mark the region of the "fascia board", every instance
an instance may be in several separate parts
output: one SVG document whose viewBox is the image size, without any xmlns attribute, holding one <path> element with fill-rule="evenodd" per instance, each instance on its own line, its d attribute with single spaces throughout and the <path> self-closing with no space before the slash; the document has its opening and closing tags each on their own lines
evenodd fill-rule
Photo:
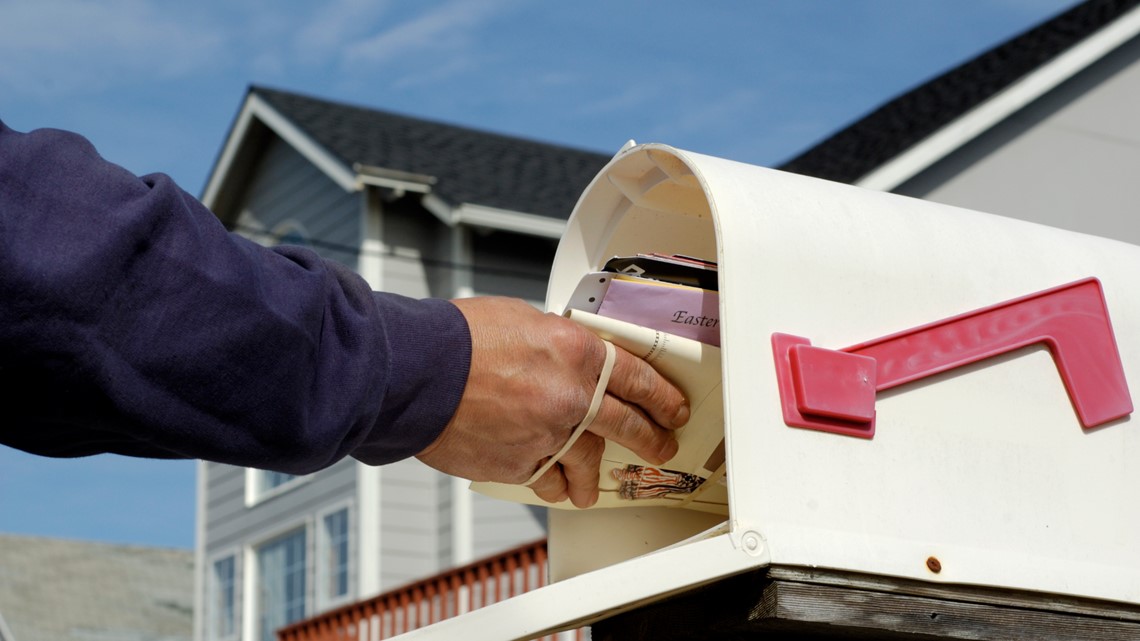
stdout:
<svg viewBox="0 0 1140 641">
<path fill-rule="evenodd" d="M 231 171 L 239 150 L 246 140 L 249 129 L 255 118 L 263 123 L 295 149 L 347 192 L 357 192 L 361 187 L 355 173 L 255 93 L 250 94 L 246 100 L 203 193 L 202 200 L 207 207 L 213 210 L 225 178 Z"/>
<path fill-rule="evenodd" d="M 423 206 L 445 224 L 449 226 L 454 226 L 457 221 L 456 209 L 435 194 L 428 193 L 420 200 Z"/>
<path fill-rule="evenodd" d="M 853 183 L 861 187 L 885 191 L 890 191 L 916 175 L 1072 77 L 1140 33 L 1140 8 L 1132 10 L 1117 20 L 1058 56 L 1052 61 L 1015 82 L 1007 88 Z"/>
<path fill-rule="evenodd" d="M 565 220 L 514 211 L 464 203 L 454 210 L 455 221 L 459 223 L 549 238 L 560 238 L 565 230 L 567 224 Z"/>
<path fill-rule="evenodd" d="M 259 95 L 251 94 L 249 101 L 252 113 L 272 130 L 347 192 L 354 192 L 359 190 L 356 173 L 339 160 L 266 102 Z"/>
<path fill-rule="evenodd" d="M 200 200 L 210 209 L 214 211 L 217 198 L 225 177 L 229 174 L 238 150 L 246 138 L 253 116 L 250 95 L 244 103 L 229 136 L 226 140 L 221 154 L 210 175 Z"/>
</svg>

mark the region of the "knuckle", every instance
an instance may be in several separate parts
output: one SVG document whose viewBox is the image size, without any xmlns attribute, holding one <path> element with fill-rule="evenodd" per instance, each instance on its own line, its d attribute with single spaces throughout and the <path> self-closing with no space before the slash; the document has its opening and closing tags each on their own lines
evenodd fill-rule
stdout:
<svg viewBox="0 0 1140 641">
<path fill-rule="evenodd" d="M 583 434 L 571 449 L 566 454 L 563 459 L 579 476 L 594 475 L 600 463 L 604 450 L 604 441 L 592 434 Z M 570 474 L 570 468 L 566 471 Z"/>
<path fill-rule="evenodd" d="M 590 400 L 585 390 L 578 388 L 567 388 L 553 398 L 550 407 L 552 412 L 551 421 L 561 424 L 576 424 L 586 414 Z"/>
<path fill-rule="evenodd" d="M 517 484 L 525 482 L 534 472 L 538 466 L 529 467 L 524 463 L 520 461 L 515 461 L 510 467 L 507 472 L 508 480 L 507 478 L 506 483 Z"/>
<path fill-rule="evenodd" d="M 627 405 L 623 405 L 614 429 L 615 433 L 615 439 L 627 442 L 634 442 L 640 440 L 643 434 L 646 421 L 639 411 Z"/>
</svg>

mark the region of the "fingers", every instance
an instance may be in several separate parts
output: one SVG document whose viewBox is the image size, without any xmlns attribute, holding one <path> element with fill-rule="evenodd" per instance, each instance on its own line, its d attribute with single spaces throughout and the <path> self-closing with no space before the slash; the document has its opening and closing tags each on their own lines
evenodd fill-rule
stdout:
<svg viewBox="0 0 1140 641">
<path fill-rule="evenodd" d="M 540 499 L 550 502 L 560 502 L 568 498 L 576 507 L 585 508 L 593 505 L 598 501 L 599 487 L 599 479 L 598 474 L 604 449 L 604 441 L 596 435 L 587 432 L 583 434 L 555 465 L 548 470 L 530 486 Z"/>
<path fill-rule="evenodd" d="M 529 485 L 539 498 L 550 503 L 557 503 L 566 500 L 568 496 L 566 478 L 560 465 L 556 464 L 549 469 L 538 479 Z"/>
<path fill-rule="evenodd" d="M 577 507 L 582 508 L 592 506 L 598 500 L 599 486 L 599 473 L 604 447 L 604 440 L 586 431 L 562 458 L 560 462 L 567 481 L 567 492 L 572 503 Z"/>
<path fill-rule="evenodd" d="M 614 369 L 607 388 L 610 394 L 639 407 L 646 411 L 656 424 L 671 429 L 681 428 L 688 421 L 690 413 L 688 403 L 680 391 L 643 360 L 632 355 L 624 350 L 618 349 Z"/>
<path fill-rule="evenodd" d="M 677 453 L 678 445 L 671 430 L 683 426 L 689 417 L 689 405 L 680 392 L 646 363 L 623 350 L 618 350 L 613 373 L 607 388 L 609 392 L 589 430 L 600 437 L 617 442 L 652 464 L 663 465 Z"/>
<path fill-rule="evenodd" d="M 677 453 L 678 445 L 673 432 L 662 427 L 651 420 L 639 407 L 608 394 L 598 414 L 589 431 L 604 439 L 611 440 L 629 449 L 643 459 L 654 465 L 663 465 Z"/>
</svg>

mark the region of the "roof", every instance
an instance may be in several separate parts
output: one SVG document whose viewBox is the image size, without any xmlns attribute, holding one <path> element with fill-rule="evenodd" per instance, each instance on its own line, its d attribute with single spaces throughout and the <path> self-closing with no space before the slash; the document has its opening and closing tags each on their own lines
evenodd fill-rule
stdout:
<svg viewBox="0 0 1140 641">
<path fill-rule="evenodd" d="M 840 182 L 854 183 L 949 125 L 1097 33 L 1140 4 L 1140 0 L 1088 0 L 888 102 L 779 167 L 784 170 Z"/>
<path fill-rule="evenodd" d="M 248 92 L 260 98 L 348 168 L 376 168 L 398 174 L 412 174 L 432 178 L 431 192 L 451 205 L 470 204 L 561 219 L 567 219 L 583 190 L 612 156 L 397 114 L 376 109 L 354 106 L 253 85 Z"/>
<path fill-rule="evenodd" d="M 57 641 L 98 639 L 102 641 L 188 641 L 192 638 L 193 584 L 194 555 L 192 551 L 0 534 L 0 621 L 6 622 L 7 630 L 0 623 L 0 633 L 6 641 Z"/>
</svg>

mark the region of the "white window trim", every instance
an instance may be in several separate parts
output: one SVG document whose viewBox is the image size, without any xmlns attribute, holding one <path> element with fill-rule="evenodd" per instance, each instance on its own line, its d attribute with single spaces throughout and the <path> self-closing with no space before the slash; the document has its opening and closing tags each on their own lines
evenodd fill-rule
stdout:
<svg viewBox="0 0 1140 641">
<path fill-rule="evenodd" d="M 203 611 L 203 619 L 204 623 L 202 638 L 208 641 L 229 641 L 238 639 L 242 630 L 243 592 L 244 579 L 242 570 L 244 561 L 242 551 L 239 547 L 230 547 L 208 556 L 205 566 L 205 597 Z M 226 558 L 233 558 L 234 565 L 233 590 L 233 605 L 234 627 L 230 635 L 222 636 L 213 636 L 214 628 L 214 612 L 216 580 L 215 573 L 215 564 Z"/>
<path fill-rule="evenodd" d="M 353 602 L 356 594 L 356 565 L 358 538 L 355 534 L 357 530 L 355 503 L 352 499 L 344 499 L 328 506 L 317 512 L 315 520 L 314 553 L 314 594 L 316 607 L 314 614 Z M 348 559 L 347 557 L 348 587 L 346 594 L 340 597 L 330 598 L 326 595 L 324 588 L 329 569 L 325 561 L 325 547 L 329 541 L 324 522 L 325 517 L 341 510 L 347 510 Z"/>
<path fill-rule="evenodd" d="M 313 475 L 306 475 L 298 476 L 283 484 L 265 491 L 261 491 L 261 478 L 266 471 L 255 468 L 246 468 L 245 483 L 245 505 L 248 509 L 302 486 L 310 481 Z"/>
<path fill-rule="evenodd" d="M 258 550 L 264 545 L 297 531 L 303 530 L 305 534 L 306 573 L 305 618 L 313 616 L 312 561 L 313 557 L 314 523 L 312 515 L 302 517 L 283 522 L 271 528 L 261 531 L 247 541 L 242 556 L 243 558 L 241 624 L 242 638 L 248 641 L 257 641 L 257 600 L 260 593 L 257 583 L 259 572 L 257 557 Z"/>
</svg>

